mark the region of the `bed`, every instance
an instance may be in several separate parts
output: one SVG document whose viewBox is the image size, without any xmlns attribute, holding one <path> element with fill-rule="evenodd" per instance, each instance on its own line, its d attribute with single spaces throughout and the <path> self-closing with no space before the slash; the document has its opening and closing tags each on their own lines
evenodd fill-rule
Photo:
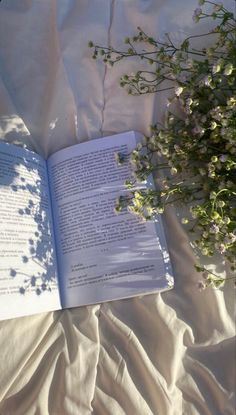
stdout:
<svg viewBox="0 0 236 415">
<path fill-rule="evenodd" d="M 231 283 L 218 290 L 210 289 L 201 292 L 196 288 L 200 276 L 193 269 L 194 259 L 188 239 L 174 211 L 170 210 L 165 216 L 165 229 L 175 277 L 175 287 L 172 291 L 106 303 L 8 320 L 0 322 L 0 415 L 138 415 L 233 415 L 235 410 L 235 339 L 234 308 L 235 292 Z M 116 65 L 112 68 L 105 67 L 102 61 L 94 61 L 87 45 L 90 40 L 102 45 L 122 46 L 124 37 L 133 35 L 138 26 L 157 38 L 169 30 L 178 39 L 185 35 L 205 28 L 205 23 L 196 28 L 192 19 L 193 10 L 197 7 L 196 1 L 156 0 L 1 0 L 0 5 L 0 138 L 10 143 L 21 142 L 45 157 L 60 149 L 76 143 L 133 129 L 148 135 L 150 124 L 162 117 L 166 98 L 164 94 L 146 95 L 135 97 L 128 95 L 119 85 L 120 76 L 138 68 L 135 60 Z M 224 5 L 235 6 L 232 0 L 224 0 Z"/>
</svg>

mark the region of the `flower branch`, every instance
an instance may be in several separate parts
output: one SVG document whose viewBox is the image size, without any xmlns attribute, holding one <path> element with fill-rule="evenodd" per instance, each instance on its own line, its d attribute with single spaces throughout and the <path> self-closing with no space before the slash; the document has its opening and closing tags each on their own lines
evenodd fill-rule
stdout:
<svg viewBox="0 0 236 415">
<path fill-rule="evenodd" d="M 160 41 L 149 36 L 140 28 L 135 36 L 124 39 L 127 48 L 123 51 L 112 48 L 107 48 L 91 43 L 94 58 L 101 56 L 105 63 L 113 65 L 124 59 L 135 58 L 145 62 L 150 68 L 143 68 L 135 73 L 123 75 L 119 84 L 126 89 L 129 94 L 137 95 L 167 91 L 171 94 L 168 101 L 164 126 L 158 123 L 152 126 L 149 137 L 144 137 L 143 143 L 129 156 L 119 156 L 121 164 L 130 160 L 134 169 L 134 179 L 126 183 L 129 192 L 128 196 L 121 196 L 117 202 L 116 208 L 118 212 L 126 208 L 144 220 L 155 219 L 156 215 L 164 212 L 167 205 L 172 204 L 187 207 L 189 212 L 180 220 L 194 238 L 192 245 L 197 257 L 212 256 L 218 253 L 222 259 L 222 264 L 230 263 L 230 273 L 225 279 L 231 280 L 236 278 L 236 104 L 236 21 L 234 15 L 222 5 L 213 1 L 199 0 L 199 7 L 194 11 L 193 19 L 197 22 L 203 19 L 212 19 L 217 24 L 210 32 L 189 36 L 177 46 L 169 34 L 165 34 L 165 41 Z M 218 288 L 223 285 L 225 278 L 219 276 L 200 264 L 195 267 L 204 277 L 200 288 L 211 286 Z M 148 179 L 150 172 L 163 172 L 164 177 L 158 179 L 158 188 L 153 190 L 144 188 L 140 189 L 140 183 Z M 205 41 L 208 37 L 212 43 L 210 47 L 205 48 Z M 196 48 L 196 40 L 204 46 Z M 207 6 L 207 11 L 202 10 L 202 6 Z"/>
</svg>

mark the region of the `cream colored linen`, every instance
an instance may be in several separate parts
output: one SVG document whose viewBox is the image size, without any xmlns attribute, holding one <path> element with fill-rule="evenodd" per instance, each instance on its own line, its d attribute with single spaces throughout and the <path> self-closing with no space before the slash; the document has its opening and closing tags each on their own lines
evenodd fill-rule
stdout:
<svg viewBox="0 0 236 415">
<path fill-rule="evenodd" d="M 170 292 L 98 305 L 78 308 L 0 322 L 0 415 L 127 415 L 233 415 L 235 400 L 235 342 L 234 307 L 235 293 L 232 283 L 222 289 L 199 292 L 196 287 L 199 275 L 193 271 L 194 258 L 186 235 L 180 226 L 175 211 L 169 211 L 165 218 L 165 227 L 175 275 L 175 288 Z M 10 142 L 21 141 L 45 156 L 61 148 L 103 135 L 133 129 L 147 133 L 150 122 L 162 117 L 165 99 L 165 95 L 134 97 L 128 96 L 118 85 L 119 76 L 137 68 L 134 60 L 117 66 L 112 69 L 105 68 L 101 62 L 93 62 L 86 43 L 91 39 L 102 45 L 109 43 L 121 48 L 123 38 L 133 34 L 138 25 L 153 36 L 161 36 L 168 30 L 177 38 L 197 31 L 191 18 L 196 1 L 171 0 L 1 0 L 0 10 L 0 138 Z M 225 0 L 224 4 L 233 6 L 233 0 Z"/>
</svg>

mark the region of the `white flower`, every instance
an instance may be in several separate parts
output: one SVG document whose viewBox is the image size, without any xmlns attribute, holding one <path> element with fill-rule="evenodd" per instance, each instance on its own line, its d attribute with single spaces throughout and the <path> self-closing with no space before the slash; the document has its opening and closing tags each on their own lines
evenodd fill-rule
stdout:
<svg viewBox="0 0 236 415">
<path fill-rule="evenodd" d="M 176 96 L 180 96 L 183 91 L 183 87 L 179 86 L 175 88 L 175 94 Z"/>
<path fill-rule="evenodd" d="M 214 74 L 218 73 L 220 71 L 221 67 L 218 63 L 217 63 L 213 65 L 212 72 Z"/>
<path fill-rule="evenodd" d="M 196 8 L 193 15 L 193 20 L 196 22 L 198 22 L 201 14 L 202 14 L 202 9 L 200 8 Z"/>
<path fill-rule="evenodd" d="M 149 143 L 152 144 L 156 144 L 156 136 L 154 135 L 152 135 L 149 140 Z"/>
<path fill-rule="evenodd" d="M 215 191 L 212 191 L 209 196 L 210 200 L 211 200 L 215 199 L 217 195 Z"/>
<path fill-rule="evenodd" d="M 236 98 L 232 97 L 231 97 L 227 99 L 227 105 L 230 106 L 234 107 L 235 104 L 236 106 Z"/>
<path fill-rule="evenodd" d="M 216 107 L 210 111 L 211 116 L 216 120 L 219 121 L 221 121 L 222 117 L 223 117 L 221 112 L 221 108 L 219 106 L 217 107 Z"/>
<path fill-rule="evenodd" d="M 222 200 L 218 200 L 217 202 L 217 206 L 221 208 L 225 206 L 225 202 Z"/>
<path fill-rule="evenodd" d="M 216 250 L 217 248 L 222 255 L 226 250 L 226 248 L 224 244 L 222 243 L 216 243 L 215 246 Z"/>
<path fill-rule="evenodd" d="M 191 106 L 193 102 L 192 98 L 188 98 L 186 101 L 186 104 L 189 106 Z"/>
<path fill-rule="evenodd" d="M 210 129 L 213 130 L 217 127 L 217 123 L 214 121 L 212 121 L 210 125 Z"/>
<path fill-rule="evenodd" d="M 172 167 L 170 171 L 171 175 L 173 175 L 177 174 L 178 170 L 174 167 Z"/>
<path fill-rule="evenodd" d="M 197 217 L 197 212 L 193 210 L 191 210 L 191 212 L 192 218 L 196 219 Z"/>
<path fill-rule="evenodd" d="M 226 65 L 224 71 L 224 75 L 228 76 L 232 74 L 234 68 L 232 64 L 233 63 L 230 63 Z"/>
<path fill-rule="evenodd" d="M 192 110 L 190 106 L 186 106 L 185 112 L 187 113 L 185 114 L 192 114 L 193 111 Z"/>
<path fill-rule="evenodd" d="M 219 232 L 219 227 L 215 224 L 213 224 L 210 228 L 210 233 L 214 233 L 212 234 L 217 233 Z"/>
<path fill-rule="evenodd" d="M 179 145 L 178 144 L 174 144 L 174 148 L 177 154 L 181 152 L 181 149 Z"/>
<path fill-rule="evenodd" d="M 229 243 L 234 243 L 236 240 L 236 235 L 232 233 L 229 233 L 228 236 Z"/>
<path fill-rule="evenodd" d="M 168 149 L 166 148 L 162 148 L 161 151 L 162 155 L 168 155 Z"/>
<path fill-rule="evenodd" d="M 206 51 L 207 54 L 209 58 L 210 57 L 214 54 L 214 49 L 210 47 L 211 48 L 207 48 Z"/>
<path fill-rule="evenodd" d="M 201 250 L 202 254 L 202 255 L 206 256 L 210 253 L 209 252 L 207 248 L 204 248 Z"/>
<path fill-rule="evenodd" d="M 219 157 L 219 158 L 222 163 L 226 162 L 228 158 L 228 156 L 223 154 Z"/>
<path fill-rule="evenodd" d="M 214 163 L 216 163 L 218 161 L 218 157 L 216 156 L 212 156 L 211 158 L 211 162 Z"/>
<path fill-rule="evenodd" d="M 195 136 L 195 134 L 198 135 L 202 136 L 205 132 L 204 128 L 199 125 L 196 125 L 193 129 L 192 131 Z"/>
<path fill-rule="evenodd" d="M 214 12 L 218 12 L 219 11 L 223 8 L 223 4 L 221 3 L 217 4 L 215 4 L 214 8 Z"/>
<path fill-rule="evenodd" d="M 200 280 L 197 285 L 198 289 L 201 291 L 205 289 L 206 289 L 206 285 L 204 281 Z"/>
<path fill-rule="evenodd" d="M 208 173 L 208 177 L 213 178 L 216 176 L 215 172 L 213 171 L 209 171 Z"/>
<path fill-rule="evenodd" d="M 212 85 L 212 77 L 209 75 L 207 75 L 203 80 L 205 86 L 211 87 Z"/>
</svg>

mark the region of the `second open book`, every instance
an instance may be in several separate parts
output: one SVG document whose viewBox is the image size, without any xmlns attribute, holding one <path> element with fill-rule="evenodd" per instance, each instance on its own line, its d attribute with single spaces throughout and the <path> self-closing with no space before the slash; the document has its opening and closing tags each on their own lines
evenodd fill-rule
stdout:
<svg viewBox="0 0 236 415">
<path fill-rule="evenodd" d="M 119 216 L 114 212 L 115 200 L 125 191 L 124 182 L 132 173 L 130 163 L 118 166 L 115 159 L 115 153 L 119 152 L 127 154 L 134 149 L 141 136 L 134 132 L 128 132 L 75 145 L 57 152 L 46 161 L 34 153 L 19 147 L 0 142 L 0 318 L 3 319 L 40 312 L 103 302 L 167 289 L 173 287 L 173 281 L 169 259 L 161 218 L 157 218 L 155 222 L 143 222 L 125 210 Z"/>
</svg>

